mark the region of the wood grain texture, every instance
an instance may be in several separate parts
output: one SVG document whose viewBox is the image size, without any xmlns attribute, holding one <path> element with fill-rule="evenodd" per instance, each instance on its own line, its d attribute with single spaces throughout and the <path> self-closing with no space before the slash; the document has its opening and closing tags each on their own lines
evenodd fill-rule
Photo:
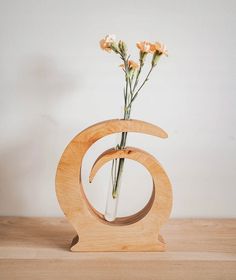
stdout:
<svg viewBox="0 0 236 280">
<path fill-rule="evenodd" d="M 127 280 L 134 279 L 151 280 L 155 279 L 174 280 L 180 279 L 197 280 L 236 280 L 236 219 L 224 220 L 220 219 L 204 220 L 184 219 L 170 220 L 162 229 L 168 244 L 168 252 L 132 252 L 75 253 L 68 251 L 70 241 L 74 234 L 74 230 L 64 218 L 24 218 L 0 217 L 0 279 L 7 280 L 42 280 L 72 280 L 76 279 L 97 280 Z"/>
<path fill-rule="evenodd" d="M 109 120 L 94 125 L 86 129 L 79 134 L 69 143 L 62 156 L 58 166 L 56 178 L 56 190 L 59 203 L 67 218 L 76 230 L 77 234 L 72 243 L 71 251 L 165 251 L 165 244 L 159 233 L 160 228 L 169 217 L 172 205 L 172 191 L 170 182 L 164 170 L 158 161 L 151 155 L 141 149 L 130 147 L 121 151 L 117 151 L 107 152 L 99 157 L 92 169 L 90 180 L 92 179 L 99 167 L 107 160 L 117 157 L 127 158 L 138 161 L 145 166 L 150 173 L 153 179 L 153 190 L 151 198 L 145 207 L 137 213 L 131 216 L 118 218 L 113 222 L 107 222 L 104 218 L 103 214 L 94 209 L 85 196 L 81 180 L 81 176 L 80 172 L 83 158 L 86 152 L 93 143 L 105 136 L 113 133 L 122 132 L 136 132 L 166 138 L 167 134 L 160 128 L 152 124 L 137 120 Z"/>
</svg>

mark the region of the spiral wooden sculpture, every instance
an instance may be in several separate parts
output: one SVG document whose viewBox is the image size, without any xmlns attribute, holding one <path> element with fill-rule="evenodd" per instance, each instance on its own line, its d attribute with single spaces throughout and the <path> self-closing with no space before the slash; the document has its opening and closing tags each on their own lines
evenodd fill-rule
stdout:
<svg viewBox="0 0 236 280">
<path fill-rule="evenodd" d="M 84 130 L 73 139 L 66 148 L 58 165 L 56 177 L 56 191 L 59 203 L 66 217 L 76 230 L 77 234 L 72 243 L 71 250 L 74 251 L 165 251 L 165 244 L 159 233 L 160 228 L 170 215 L 172 204 L 172 192 L 170 182 L 165 172 L 158 161 L 150 154 L 140 149 L 132 147 L 128 147 L 122 150 L 109 149 L 99 156 L 92 167 L 89 179 L 91 182 L 99 168 L 107 162 L 115 158 L 125 158 L 135 160 L 141 163 L 148 170 L 152 177 L 153 181 L 153 189 L 151 197 L 149 201 L 143 209 L 133 215 L 125 217 L 119 217 L 114 222 L 109 222 L 104 219 L 104 215 L 96 210 L 89 202 L 85 196 L 81 180 L 81 168 L 83 157 L 92 144 L 103 137 L 113 133 L 126 132 L 136 132 L 166 138 L 167 134 L 160 128 L 156 126 L 146 122 L 138 120 L 120 120 L 116 119 L 98 123 Z"/>
</svg>

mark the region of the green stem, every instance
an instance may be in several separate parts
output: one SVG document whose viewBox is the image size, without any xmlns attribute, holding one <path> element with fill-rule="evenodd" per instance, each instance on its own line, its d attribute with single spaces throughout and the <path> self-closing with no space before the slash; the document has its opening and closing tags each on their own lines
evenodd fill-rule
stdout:
<svg viewBox="0 0 236 280">
<path fill-rule="evenodd" d="M 128 101 L 129 103 L 132 98 L 132 83 L 130 78 L 129 75 L 128 63 L 129 57 L 127 59 L 124 57 L 122 57 L 125 67 L 125 79 L 126 83 L 124 95 L 125 96 L 124 105 L 124 112 L 123 119 L 129 119 L 130 117 L 130 109 L 129 107 L 127 111 L 127 107 Z M 115 172 L 115 181 L 114 179 L 112 194 L 113 198 L 116 198 L 118 194 L 118 189 L 120 184 L 121 176 L 123 171 L 124 163 L 124 158 L 120 158 L 118 163 L 118 167 L 117 172 Z M 120 143 L 119 145 L 119 149 L 124 149 L 126 145 L 127 137 L 127 132 L 122 132 L 121 137 Z"/>
<path fill-rule="evenodd" d="M 121 176 L 123 172 L 124 164 L 124 158 L 120 158 L 118 164 L 118 169 L 115 175 L 115 178 L 113 186 L 112 194 L 113 198 L 116 198 L 118 194 L 118 190 L 120 185 Z M 119 147 L 119 149 L 124 149 L 126 145 L 127 137 L 127 132 L 122 132 L 121 139 Z M 124 119 L 129 119 L 130 117 L 130 112 L 128 113 L 124 112 Z"/>
<path fill-rule="evenodd" d="M 137 93 L 134 93 L 130 102 L 127 107 L 131 107 L 131 106 L 133 102 L 136 98 L 139 92 L 148 80 L 149 77 L 154 67 L 155 66 L 151 66 L 151 67 L 145 79 L 141 85 L 136 92 Z"/>
<path fill-rule="evenodd" d="M 152 66 L 149 71 L 145 79 L 141 85 L 135 93 L 134 92 L 138 84 L 138 79 L 141 72 L 142 66 L 140 63 L 140 67 L 136 77 L 135 82 L 133 88 L 132 87 L 132 81 L 129 76 L 128 62 L 129 58 L 130 57 L 126 58 L 122 57 L 123 62 L 124 60 L 125 70 L 125 77 L 126 83 L 124 95 L 125 97 L 125 101 L 124 114 L 123 119 L 128 120 L 126 119 L 130 119 L 131 110 L 133 101 L 135 100 L 139 92 L 147 81 L 154 67 Z M 112 193 L 113 198 L 117 198 L 120 184 L 121 176 L 123 172 L 125 158 L 120 158 L 118 163 L 118 167 L 117 172 L 115 170 L 115 176 L 114 174 L 115 179 L 113 184 L 113 188 Z M 124 149 L 126 145 L 127 137 L 128 132 L 122 132 L 121 136 L 121 140 L 119 145 L 119 149 Z"/>
<path fill-rule="evenodd" d="M 134 95 L 132 100 L 131 101 L 132 103 L 134 99 L 135 99 L 139 92 L 147 81 L 148 81 L 148 79 L 154 67 L 155 66 L 151 66 L 151 67 L 145 79 L 139 88 Z"/>
<path fill-rule="evenodd" d="M 144 65 L 140 63 L 140 66 L 136 77 L 133 89 L 133 93 L 134 92 L 138 84 L 139 78 L 139 76 L 141 72 L 143 66 Z"/>
</svg>

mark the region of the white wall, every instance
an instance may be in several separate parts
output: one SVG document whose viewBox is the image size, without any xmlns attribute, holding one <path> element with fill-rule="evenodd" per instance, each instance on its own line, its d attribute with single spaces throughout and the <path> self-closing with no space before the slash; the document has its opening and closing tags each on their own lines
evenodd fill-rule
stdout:
<svg viewBox="0 0 236 280">
<path fill-rule="evenodd" d="M 236 1 L 161 1 L 157 0 L 137 1 L 67 1 L 4 1 L 0 0 L 0 108 L 1 112 L 0 167 L 0 215 L 51 216 L 62 215 L 55 196 L 54 183 L 55 170 L 63 149 L 78 132 L 90 125 L 101 120 L 120 117 L 120 110 L 122 103 L 123 75 L 118 66 L 120 62 L 117 56 L 100 51 L 98 40 L 108 33 L 113 33 L 127 42 L 134 59 L 139 55 L 134 44 L 139 40 L 160 40 L 166 43 L 170 54 L 168 59 L 164 57 L 134 105 L 133 118 L 149 121 L 160 126 L 169 133 L 169 139 L 165 140 L 143 135 L 130 135 L 129 144 L 145 149 L 155 155 L 163 165 L 168 173 L 173 185 L 174 199 L 173 217 L 236 217 L 236 122 L 235 69 L 235 23 Z M 124 215 L 135 211 L 145 204 L 151 189 L 151 181 L 145 170 L 138 165 L 129 162 L 121 193 L 119 214 Z M 87 177 L 94 160 L 100 153 L 115 144 L 114 137 L 109 137 L 93 146 L 86 156 L 83 171 L 83 179 L 90 199 L 99 210 L 103 211 L 109 179 L 109 166 L 100 171 L 92 186 L 87 183 Z"/>
</svg>

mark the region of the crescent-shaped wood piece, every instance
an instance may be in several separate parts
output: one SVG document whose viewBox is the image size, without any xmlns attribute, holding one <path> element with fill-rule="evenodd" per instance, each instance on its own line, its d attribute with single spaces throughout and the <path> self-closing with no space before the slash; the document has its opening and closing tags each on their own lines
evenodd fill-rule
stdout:
<svg viewBox="0 0 236 280">
<path fill-rule="evenodd" d="M 160 227 L 169 217 L 172 205 L 172 192 L 170 182 L 164 170 L 156 159 L 148 153 L 140 149 L 132 147 L 128 147 L 122 150 L 117 150 L 111 149 L 104 152 L 95 162 L 92 168 L 90 176 L 90 182 L 101 166 L 114 158 L 127 158 L 138 161 L 145 166 L 150 173 L 153 179 L 153 191 L 150 199 L 146 206 L 136 214 L 126 217 L 117 218 L 114 222 L 108 222 L 104 219 L 104 215 L 94 209 L 85 196 L 81 180 L 81 167 L 83 158 L 86 152 L 93 143 L 105 136 L 113 133 L 126 132 L 136 132 L 166 138 L 167 134 L 160 128 L 149 123 L 137 120 L 110 120 L 98 123 L 84 130 L 73 139 L 66 148 L 58 165 L 56 177 L 56 191 L 59 203 L 66 217 L 76 230 L 77 234 L 72 243 L 71 251 L 165 251 L 165 244 L 162 238 L 159 234 Z"/>
</svg>

